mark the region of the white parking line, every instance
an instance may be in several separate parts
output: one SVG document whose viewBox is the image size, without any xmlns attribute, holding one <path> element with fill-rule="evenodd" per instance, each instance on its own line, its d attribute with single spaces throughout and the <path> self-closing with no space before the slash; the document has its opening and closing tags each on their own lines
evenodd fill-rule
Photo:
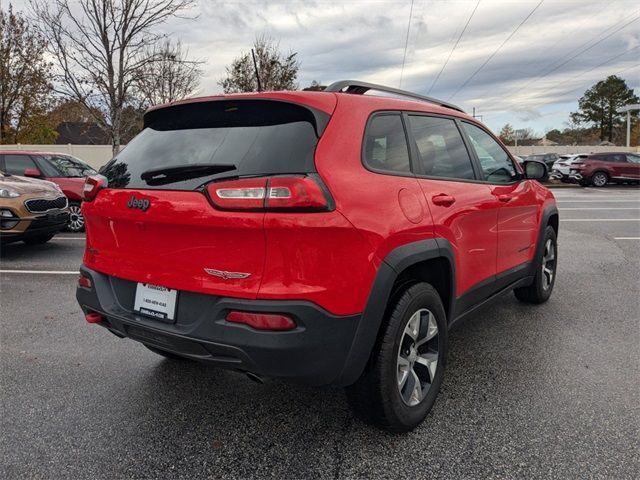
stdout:
<svg viewBox="0 0 640 480">
<path fill-rule="evenodd" d="M 573 200 L 557 199 L 557 203 L 626 203 L 633 202 L 640 203 L 640 198 L 635 199 L 627 200 Z"/>
<path fill-rule="evenodd" d="M 582 210 L 586 211 L 599 210 L 640 210 L 640 206 L 636 207 L 559 207 L 560 210 L 565 211 L 574 211 L 578 210 L 582 211 Z"/>
<path fill-rule="evenodd" d="M 82 241 L 86 240 L 86 237 L 55 237 L 52 239 L 57 240 L 82 240 Z"/>
<path fill-rule="evenodd" d="M 57 271 L 35 270 L 0 270 L 0 273 L 21 274 L 41 274 L 62 275 L 79 275 L 80 271 Z"/>
<path fill-rule="evenodd" d="M 640 240 L 640 237 L 614 237 L 614 240 Z"/>
<path fill-rule="evenodd" d="M 566 222 L 626 222 L 639 222 L 640 218 L 630 219 L 575 219 L 567 219 L 563 218 L 562 220 L 561 218 L 561 223 Z"/>
</svg>

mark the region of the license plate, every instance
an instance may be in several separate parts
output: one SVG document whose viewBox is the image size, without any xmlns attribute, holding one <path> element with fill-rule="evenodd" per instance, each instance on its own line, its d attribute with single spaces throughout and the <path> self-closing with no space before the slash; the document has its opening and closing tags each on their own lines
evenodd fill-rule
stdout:
<svg viewBox="0 0 640 480">
<path fill-rule="evenodd" d="M 137 285 L 134 306 L 134 310 L 142 314 L 159 319 L 166 320 L 173 320 L 174 318 L 177 300 L 177 290 L 170 289 L 165 287 L 144 283 L 138 283 Z"/>
</svg>

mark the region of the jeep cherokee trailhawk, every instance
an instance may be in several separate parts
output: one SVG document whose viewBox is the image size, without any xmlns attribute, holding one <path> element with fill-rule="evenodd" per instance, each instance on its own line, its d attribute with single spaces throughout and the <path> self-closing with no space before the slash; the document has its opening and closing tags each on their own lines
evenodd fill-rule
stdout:
<svg viewBox="0 0 640 480">
<path fill-rule="evenodd" d="M 253 378 L 273 377 L 316 385 L 335 384 L 346 386 L 349 400 L 359 416 L 393 431 L 409 431 L 427 416 L 442 382 L 447 354 L 447 330 L 455 323 L 498 294 L 512 290 L 520 301 L 540 303 L 549 299 L 556 277 L 558 216 L 553 195 L 536 180 L 547 175 L 544 163 L 524 162 L 522 168 L 490 131 L 456 107 L 434 99 L 363 82 L 341 81 L 320 92 L 270 92 L 191 99 L 150 109 L 144 116 L 144 130 L 85 185 L 86 250 L 76 295 L 88 322 L 99 324 L 118 336 L 132 338 L 165 357 L 191 359 L 246 373 Z M 379 91 L 385 96 L 364 94 Z"/>
</svg>

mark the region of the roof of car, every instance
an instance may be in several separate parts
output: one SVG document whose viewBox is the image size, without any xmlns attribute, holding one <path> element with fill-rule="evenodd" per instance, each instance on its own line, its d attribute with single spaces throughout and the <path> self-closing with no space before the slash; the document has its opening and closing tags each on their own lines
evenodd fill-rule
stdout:
<svg viewBox="0 0 640 480">
<path fill-rule="evenodd" d="M 17 155 L 55 155 L 66 156 L 70 157 L 71 155 L 66 153 L 58 152 L 45 151 L 33 150 L 0 150 L 0 155 L 6 154 Z"/>
<path fill-rule="evenodd" d="M 364 94 L 344 92 L 316 91 L 270 91 L 266 92 L 259 92 L 224 94 L 209 96 L 194 97 L 182 100 L 153 106 L 148 109 L 145 114 L 161 109 L 178 105 L 222 100 L 245 99 L 276 99 L 296 103 L 300 103 L 332 115 L 338 101 L 342 98 L 359 99 L 354 101 L 370 102 L 377 103 L 380 108 L 412 110 L 452 115 L 470 119 L 474 119 L 457 107 L 432 103 L 414 98 L 372 94 Z"/>
</svg>

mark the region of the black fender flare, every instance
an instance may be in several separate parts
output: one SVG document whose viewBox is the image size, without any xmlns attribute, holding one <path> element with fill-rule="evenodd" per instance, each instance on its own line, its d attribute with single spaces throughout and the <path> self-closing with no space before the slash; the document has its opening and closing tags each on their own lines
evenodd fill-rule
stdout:
<svg viewBox="0 0 640 480">
<path fill-rule="evenodd" d="M 544 237 L 546 228 L 549 224 L 550 218 L 554 215 L 559 217 L 558 209 L 555 205 L 551 205 L 546 207 L 543 211 L 539 225 L 538 239 L 536 247 L 536 253 L 534 259 L 532 263 L 532 275 L 535 275 L 535 270 L 544 252 Z M 559 234 L 559 230 L 555 233 L 558 235 Z M 558 225 L 559 227 L 559 220 Z"/>
<path fill-rule="evenodd" d="M 436 238 L 414 242 L 400 246 L 390 252 L 381 263 L 371 288 L 368 300 L 356 331 L 345 365 L 336 382 L 340 385 L 349 385 L 353 383 L 360 377 L 368 362 L 376 341 L 393 288 L 395 282 L 399 275 L 407 268 L 417 263 L 438 258 L 443 258 L 449 262 L 450 270 L 450 288 L 451 293 L 448 309 L 450 313 L 454 311 L 455 295 L 455 264 L 452 246 L 448 240 L 441 238 Z"/>
</svg>

